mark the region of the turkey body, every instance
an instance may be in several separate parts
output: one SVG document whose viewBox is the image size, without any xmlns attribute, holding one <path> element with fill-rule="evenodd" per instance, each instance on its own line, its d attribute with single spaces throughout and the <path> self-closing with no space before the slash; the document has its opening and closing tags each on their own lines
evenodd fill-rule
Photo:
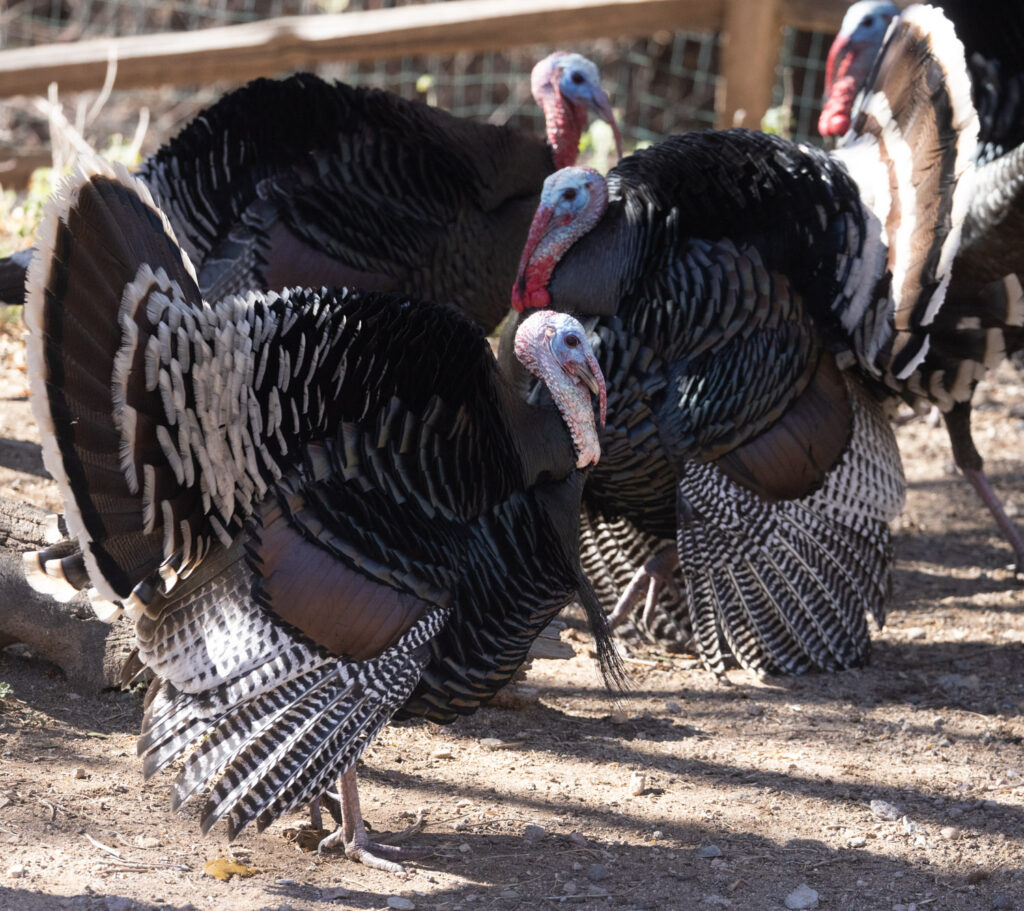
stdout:
<svg viewBox="0 0 1024 911">
<path fill-rule="evenodd" d="M 988 508 L 1013 550 L 1018 571 L 1024 571 L 1024 537 L 1007 515 L 987 478 L 971 433 L 971 401 L 977 381 L 1006 355 L 1024 350 L 1024 306 L 1016 289 L 1006 287 L 1007 277 L 1016 284 L 1024 273 L 1024 74 L 1024 11 L 1019 4 L 944 0 L 935 4 L 952 23 L 964 48 L 965 62 L 950 56 L 948 65 L 969 83 L 973 103 L 978 112 L 979 130 L 962 240 L 952 267 L 949 289 L 932 327 L 930 348 L 921 367 L 922 381 L 915 393 L 943 411 L 955 461 Z M 903 18 L 895 4 L 864 0 L 851 7 L 829 53 L 825 105 L 818 127 L 823 136 L 837 138 L 841 149 L 853 141 L 865 117 L 863 88 L 882 64 L 882 51 L 888 23 L 896 19 L 897 30 Z"/>
<path fill-rule="evenodd" d="M 260 79 L 228 94 L 195 118 L 183 131 L 142 164 L 140 175 L 169 219 L 179 241 L 195 265 L 201 294 L 209 301 L 255 289 L 346 286 L 369 290 L 400 290 L 417 298 L 452 304 L 489 332 L 508 311 L 507 293 L 544 178 L 556 168 L 575 162 L 581 132 L 591 111 L 615 123 L 594 64 L 579 55 L 558 52 L 539 62 L 533 74 L 534 95 L 545 111 L 551 143 L 511 128 L 473 122 L 385 91 L 326 82 L 308 73 L 281 80 Z M 0 266 L 0 290 L 11 284 L 8 274 L 19 266 L 13 259 Z"/>
<path fill-rule="evenodd" d="M 902 100 L 878 115 L 853 152 L 843 158 L 746 130 L 675 136 L 624 160 L 604 179 L 587 169 L 569 168 L 548 179 L 512 291 L 515 309 L 549 306 L 582 316 L 609 385 L 609 419 L 602 436 L 602 460 L 589 477 L 584 496 L 584 563 L 603 595 L 626 584 L 612 614 L 651 636 L 690 636 L 705 665 L 720 671 L 728 654 L 758 673 L 840 669 L 865 662 L 871 648 L 864 614 L 884 617 L 892 558 L 888 523 L 902 507 L 904 477 L 886 413 L 898 396 L 915 399 L 934 314 L 941 306 L 960 232 L 964 177 L 970 173 L 973 113 L 967 91 L 943 80 L 944 65 L 925 28 L 903 38 L 923 44 L 912 65 L 884 71 L 880 86 Z M 878 191 L 859 182 L 862 176 L 885 172 L 887 136 L 912 136 L 926 165 Z"/>
<path fill-rule="evenodd" d="M 173 792 L 176 806 L 212 785 L 201 819 L 204 831 L 226 816 L 231 837 L 253 821 L 261 829 L 287 810 L 317 796 L 340 774 L 347 852 L 365 862 L 395 870 L 385 849 L 368 844 L 359 814 L 353 763 L 397 709 L 445 721 L 485 703 L 516 671 L 535 636 L 567 601 L 580 596 L 600 615 L 578 563 L 578 512 L 586 468 L 598 458 L 591 394 L 604 386 L 578 323 L 550 312 L 519 339 L 522 363 L 544 379 L 555 404 L 529 405 L 515 394 L 522 382 L 501 375 L 480 330 L 451 308 L 386 293 L 290 291 L 203 304 L 192 269 L 141 183 L 99 164 L 69 188 L 42 228 L 26 306 L 33 401 L 48 468 L 59 483 L 73 539 L 25 558 L 30 582 L 61 597 L 91 587 L 109 618 L 121 603 L 135 617 L 140 660 L 159 677 L 146 710 L 138 749 L 151 775 L 190 750 Z"/>
<path fill-rule="evenodd" d="M 902 469 L 881 411 L 885 385 L 879 365 L 891 346 L 884 293 L 876 296 L 871 287 L 884 270 L 884 256 L 854 184 L 842 165 L 819 152 L 746 130 L 674 136 L 621 162 L 609 175 L 605 214 L 566 249 L 547 276 L 538 280 L 528 267 L 513 300 L 538 292 L 546 304 L 583 317 L 609 386 L 608 421 L 602 436 L 602 456 L 586 486 L 584 564 L 605 592 L 645 565 L 639 540 L 651 551 L 675 552 L 677 596 L 662 588 L 632 622 L 646 632 L 691 630 L 705 664 L 719 671 L 728 652 L 756 672 L 834 669 L 864 662 L 869 648 L 865 612 L 884 616 L 891 551 L 887 523 L 902 506 Z M 851 380 L 836 363 L 870 360 L 875 378 Z M 573 203 L 601 188 L 572 186 Z M 862 315 L 852 331 L 843 320 L 854 309 Z M 574 168 L 584 182 L 600 176 Z M 556 203 L 551 225 L 562 220 Z"/>
</svg>

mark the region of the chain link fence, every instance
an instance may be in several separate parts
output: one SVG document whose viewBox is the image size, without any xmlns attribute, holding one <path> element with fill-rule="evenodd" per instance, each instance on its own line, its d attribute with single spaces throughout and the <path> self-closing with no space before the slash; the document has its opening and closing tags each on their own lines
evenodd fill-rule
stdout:
<svg viewBox="0 0 1024 911">
<path fill-rule="evenodd" d="M 681 30 L 660 32 L 639 40 L 610 38 L 572 46 L 598 63 L 603 83 L 621 116 L 626 149 L 674 133 L 713 126 L 719 63 L 718 35 Z M 92 37 L 200 29 L 273 17 L 407 5 L 418 0 L 216 0 L 210 3 L 161 0 L 12 0 L 0 14 L 0 49 Z M 444 107 L 455 114 L 540 132 L 543 121 L 529 93 L 529 72 L 536 61 L 555 48 L 539 45 L 497 53 L 460 53 L 320 66 L 319 75 L 361 85 L 373 85 Z M 774 102 L 782 107 L 781 130 L 801 141 L 817 141 L 815 126 L 820 106 L 824 66 L 830 35 L 785 29 Z M 150 152 L 187 119 L 231 86 L 204 86 L 155 91 L 114 93 L 95 126 L 95 133 L 131 131 L 131 125 L 117 124 L 145 104 L 153 114 L 143 151 Z M 46 145 L 45 125 L 25 111 L 0 110 L 0 156 Z"/>
</svg>

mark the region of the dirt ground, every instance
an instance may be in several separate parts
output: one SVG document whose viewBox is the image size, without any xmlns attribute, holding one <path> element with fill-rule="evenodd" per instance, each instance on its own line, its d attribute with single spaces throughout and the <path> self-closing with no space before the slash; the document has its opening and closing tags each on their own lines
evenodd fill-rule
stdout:
<svg viewBox="0 0 1024 911">
<path fill-rule="evenodd" d="M 640 652 L 631 657 L 632 694 L 618 704 L 603 693 L 585 635 L 569 627 L 577 658 L 536 662 L 527 679 L 538 695 L 519 711 L 488 709 L 445 729 L 421 723 L 387 729 L 368 752 L 360 770 L 364 813 L 377 831 L 400 831 L 421 808 L 427 825 L 412 841 L 433 851 L 401 878 L 366 869 L 341 857 L 305 853 L 288 837 L 305 819 L 299 813 L 229 846 L 220 828 L 202 838 L 195 804 L 176 814 L 169 809 L 169 773 L 144 782 L 133 745 L 142 710 L 139 694 L 108 692 L 93 698 L 70 695 L 59 671 L 9 649 L 0 655 L 0 679 L 11 688 L 0 709 L 0 909 L 310 911 L 323 908 L 530 909 L 564 905 L 600 909 L 779 909 L 816 906 L 793 896 L 803 885 L 817 893 L 817 907 L 872 911 L 1024 908 L 1024 586 L 1006 569 L 1010 551 L 965 483 L 952 473 L 944 431 L 917 419 L 899 430 L 910 487 L 906 511 L 899 521 L 893 608 L 867 669 L 835 675 L 759 682 L 736 670 L 722 686 L 686 657 Z M 1024 379 L 1007 366 L 977 395 L 977 440 L 993 479 L 1019 521 L 1024 520 Z M 26 403 L 17 341 L 0 334 L 0 493 L 57 506 L 41 468 Z M 232 856 L 251 875 L 222 881 L 203 871 L 207 863 Z"/>
</svg>

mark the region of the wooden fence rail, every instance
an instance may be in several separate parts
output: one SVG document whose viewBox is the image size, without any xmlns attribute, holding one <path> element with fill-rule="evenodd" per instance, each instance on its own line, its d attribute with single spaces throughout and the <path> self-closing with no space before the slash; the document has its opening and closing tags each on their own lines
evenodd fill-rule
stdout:
<svg viewBox="0 0 1024 911">
<path fill-rule="evenodd" d="M 243 81 L 329 62 L 382 59 L 410 55 L 499 50 L 515 46 L 562 43 L 606 37 L 643 36 L 665 29 L 724 30 L 722 81 L 716 104 L 719 126 L 731 126 L 744 111 L 746 125 L 756 125 L 770 104 L 782 24 L 808 29 L 836 30 L 849 0 L 455 0 L 448 2 L 328 15 L 297 16 L 195 31 L 99 39 L 0 51 L 0 97 L 46 94 L 48 84 L 56 81 L 62 93 L 99 89 L 103 84 L 110 58 L 117 59 L 117 89 Z"/>
</svg>

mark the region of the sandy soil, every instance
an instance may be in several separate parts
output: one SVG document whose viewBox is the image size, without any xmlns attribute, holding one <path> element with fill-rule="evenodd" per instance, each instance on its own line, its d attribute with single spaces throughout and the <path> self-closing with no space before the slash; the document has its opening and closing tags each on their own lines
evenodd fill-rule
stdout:
<svg viewBox="0 0 1024 911">
<path fill-rule="evenodd" d="M 648 651 L 631 657 L 632 694 L 617 704 L 602 692 L 585 634 L 568 629 L 579 654 L 571 661 L 539 661 L 529 673 L 539 697 L 521 711 L 489 709 L 445 729 L 419 723 L 385 730 L 360 769 L 364 813 L 376 830 L 399 831 L 421 807 L 427 827 L 412 840 L 434 852 L 401 878 L 366 869 L 341 857 L 307 854 L 290 838 L 305 819 L 300 813 L 227 846 L 222 830 L 200 836 L 197 805 L 170 812 L 167 772 L 146 783 L 133 750 L 141 713 L 140 694 L 109 692 L 94 698 L 69 696 L 59 671 L 10 650 L 0 656 L 0 677 L 12 690 L 0 703 L 0 908 L 39 911 L 57 908 L 234 911 L 340 908 L 531 909 L 571 904 L 594 909 L 780 909 L 802 884 L 815 891 L 820 908 L 908 911 L 912 909 L 1024 909 L 1024 591 L 1006 568 L 1010 552 L 966 484 L 952 474 L 944 431 L 917 420 L 899 430 L 910 485 L 907 508 L 898 525 L 895 591 L 889 623 L 878 633 L 871 667 L 845 674 L 759 682 L 736 670 L 722 686 L 687 658 Z M 978 395 L 977 440 L 998 488 L 1024 522 L 1024 381 L 1006 366 Z M 55 506 L 51 488 L 40 472 L 15 341 L 0 334 L 0 492 Z M 252 875 L 222 881 L 203 871 L 207 863 L 232 856 Z"/>
</svg>

